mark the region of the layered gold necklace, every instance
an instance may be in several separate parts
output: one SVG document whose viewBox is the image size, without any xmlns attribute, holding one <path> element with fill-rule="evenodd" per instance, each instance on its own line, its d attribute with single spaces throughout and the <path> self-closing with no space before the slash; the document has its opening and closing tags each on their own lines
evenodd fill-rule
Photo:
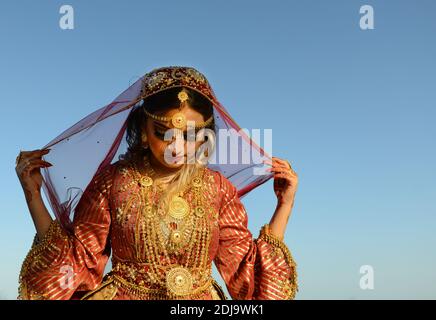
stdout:
<svg viewBox="0 0 436 320">
<path fill-rule="evenodd" d="M 145 256 L 148 263 L 150 261 L 149 276 L 150 281 L 168 290 L 168 297 L 180 298 L 197 293 L 210 285 L 211 277 L 211 269 L 208 265 L 208 245 L 210 241 L 210 230 L 203 201 L 203 182 L 204 168 L 190 182 L 185 188 L 170 200 L 167 213 L 160 207 L 157 195 L 162 196 L 163 190 L 162 185 L 157 185 L 154 179 L 156 175 L 146 156 L 144 159 L 145 173 L 141 174 L 135 163 L 133 171 L 135 178 L 139 183 L 142 208 L 142 213 L 137 224 L 137 230 L 134 234 L 138 235 L 137 243 L 142 242 L 143 252 L 138 252 L 137 257 L 140 261 Z M 185 198 L 187 190 L 192 190 L 191 206 Z"/>
</svg>

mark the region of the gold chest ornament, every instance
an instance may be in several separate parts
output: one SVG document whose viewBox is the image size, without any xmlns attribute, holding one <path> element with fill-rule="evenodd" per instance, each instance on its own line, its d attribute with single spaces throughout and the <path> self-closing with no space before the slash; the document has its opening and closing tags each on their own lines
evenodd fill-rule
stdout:
<svg viewBox="0 0 436 320">
<path fill-rule="evenodd" d="M 171 200 L 170 204 L 169 205 L 169 212 L 168 212 L 170 216 L 176 219 L 183 219 L 189 215 L 190 211 L 189 205 L 185 199 L 179 196 L 174 196 Z"/>
<path fill-rule="evenodd" d="M 134 170 L 138 182 L 141 187 L 142 198 L 145 199 L 144 214 L 146 218 L 150 222 L 145 222 L 146 233 L 153 236 L 156 245 L 160 244 L 163 255 L 167 261 L 169 267 L 162 278 L 153 271 L 151 277 L 162 285 L 166 287 L 169 295 L 182 298 L 195 293 L 200 289 L 203 290 L 208 284 L 207 275 L 203 275 L 197 281 L 202 284 L 194 290 L 194 277 L 190 269 L 189 265 L 194 265 L 205 269 L 207 268 L 208 246 L 207 244 L 210 239 L 210 232 L 206 226 L 206 210 L 202 198 L 202 194 L 204 170 L 201 175 L 194 177 L 190 184 L 194 190 L 193 208 L 185 199 L 182 192 L 171 198 L 166 216 L 160 217 L 157 210 L 153 204 L 149 202 L 150 198 L 146 195 L 155 182 L 151 175 L 156 175 L 147 158 L 143 160 L 147 170 L 145 175 L 139 175 L 139 170 Z M 186 246 L 190 249 L 186 253 L 186 261 L 183 265 L 171 263 L 169 256 L 181 248 Z M 157 253 L 153 251 L 149 245 L 145 245 L 143 255 L 149 257 L 153 266 L 152 270 L 157 270 L 162 265 Z M 199 241 L 199 246 L 194 246 L 192 241 Z M 194 229 L 199 228 L 204 231 L 199 232 Z M 160 191 L 164 190 L 157 186 Z M 190 236 L 195 233 L 197 236 Z"/>
<path fill-rule="evenodd" d="M 172 268 L 167 274 L 166 277 L 166 281 L 167 287 L 169 291 L 178 296 L 182 296 L 187 295 L 191 293 L 193 288 L 193 281 L 192 276 L 189 270 L 181 266 Z"/>
</svg>

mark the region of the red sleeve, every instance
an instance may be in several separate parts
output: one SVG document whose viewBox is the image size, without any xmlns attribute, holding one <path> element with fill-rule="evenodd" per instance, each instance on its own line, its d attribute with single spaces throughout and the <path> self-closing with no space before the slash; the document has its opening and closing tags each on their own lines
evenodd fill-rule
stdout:
<svg viewBox="0 0 436 320">
<path fill-rule="evenodd" d="M 222 200 L 219 217 L 219 248 L 214 261 L 226 284 L 228 290 L 233 299 L 249 300 L 254 299 L 293 299 L 298 289 L 297 282 L 296 265 L 286 245 L 276 238 L 262 231 L 258 238 L 254 239 L 247 227 L 248 221 L 247 213 L 237 194 L 235 186 L 225 177 L 221 175 L 221 186 Z"/>
<path fill-rule="evenodd" d="M 108 197 L 112 170 L 110 166 L 93 179 L 84 192 L 76 208 L 73 224 L 73 231 L 70 235 L 60 226 L 57 220 L 52 221 L 48 231 L 40 241 L 34 241 L 30 250 L 23 263 L 20 274 L 19 299 L 70 299 L 76 291 L 82 291 L 92 290 L 101 282 L 105 266 L 109 258 L 110 252 L 108 237 L 111 220 Z"/>
</svg>

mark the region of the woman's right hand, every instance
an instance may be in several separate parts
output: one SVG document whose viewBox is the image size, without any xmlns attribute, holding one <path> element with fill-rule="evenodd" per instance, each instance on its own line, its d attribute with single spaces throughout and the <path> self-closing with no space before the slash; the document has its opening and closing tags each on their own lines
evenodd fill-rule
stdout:
<svg viewBox="0 0 436 320">
<path fill-rule="evenodd" d="M 49 167 L 53 165 L 46 161 L 42 160 L 42 156 L 49 153 L 50 149 L 45 149 L 43 150 L 21 151 L 21 156 L 18 161 L 15 169 L 18 177 L 23 189 L 28 203 L 32 200 L 32 195 L 39 194 L 42 184 L 42 176 L 39 168 L 45 167 Z"/>
</svg>

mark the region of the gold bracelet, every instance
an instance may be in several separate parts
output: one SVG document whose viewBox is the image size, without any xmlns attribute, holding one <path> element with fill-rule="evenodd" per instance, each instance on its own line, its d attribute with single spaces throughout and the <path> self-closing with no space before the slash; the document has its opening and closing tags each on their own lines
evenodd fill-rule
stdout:
<svg viewBox="0 0 436 320">
<path fill-rule="evenodd" d="M 269 224 L 265 224 L 261 229 L 259 237 L 262 240 L 273 246 L 278 250 L 279 250 L 283 253 L 286 263 L 290 266 L 291 270 L 290 278 L 283 282 L 283 287 L 286 293 L 287 299 L 294 299 L 295 295 L 298 290 L 297 273 L 297 266 L 288 248 L 285 243 L 276 236 L 275 236 L 270 233 Z"/>
<path fill-rule="evenodd" d="M 286 262 L 292 266 L 294 263 L 292 256 L 288 248 L 284 242 L 276 236 L 272 235 L 269 231 L 269 225 L 267 224 L 262 227 L 260 232 L 259 239 L 261 239 L 277 248 L 283 252 Z"/>
<path fill-rule="evenodd" d="M 272 237 L 280 241 L 284 241 L 284 237 L 282 235 L 281 237 L 274 235 L 271 231 L 270 225 L 269 224 L 265 224 L 262 228 L 264 230 L 264 234 L 265 233 L 271 237 Z"/>
<path fill-rule="evenodd" d="M 67 237 L 63 231 L 57 220 L 52 220 L 49 227 L 47 231 L 41 239 L 37 239 L 36 235 L 30 249 L 23 262 L 20 273 L 20 278 L 24 277 L 27 273 L 31 267 L 35 267 L 36 266 L 40 268 L 46 268 L 47 266 L 45 262 L 38 256 L 46 250 L 51 246 L 53 239 L 57 239 L 62 238 L 66 241 Z M 51 249 L 55 250 L 61 250 L 57 247 Z M 35 238 L 37 240 L 35 243 Z"/>
</svg>

